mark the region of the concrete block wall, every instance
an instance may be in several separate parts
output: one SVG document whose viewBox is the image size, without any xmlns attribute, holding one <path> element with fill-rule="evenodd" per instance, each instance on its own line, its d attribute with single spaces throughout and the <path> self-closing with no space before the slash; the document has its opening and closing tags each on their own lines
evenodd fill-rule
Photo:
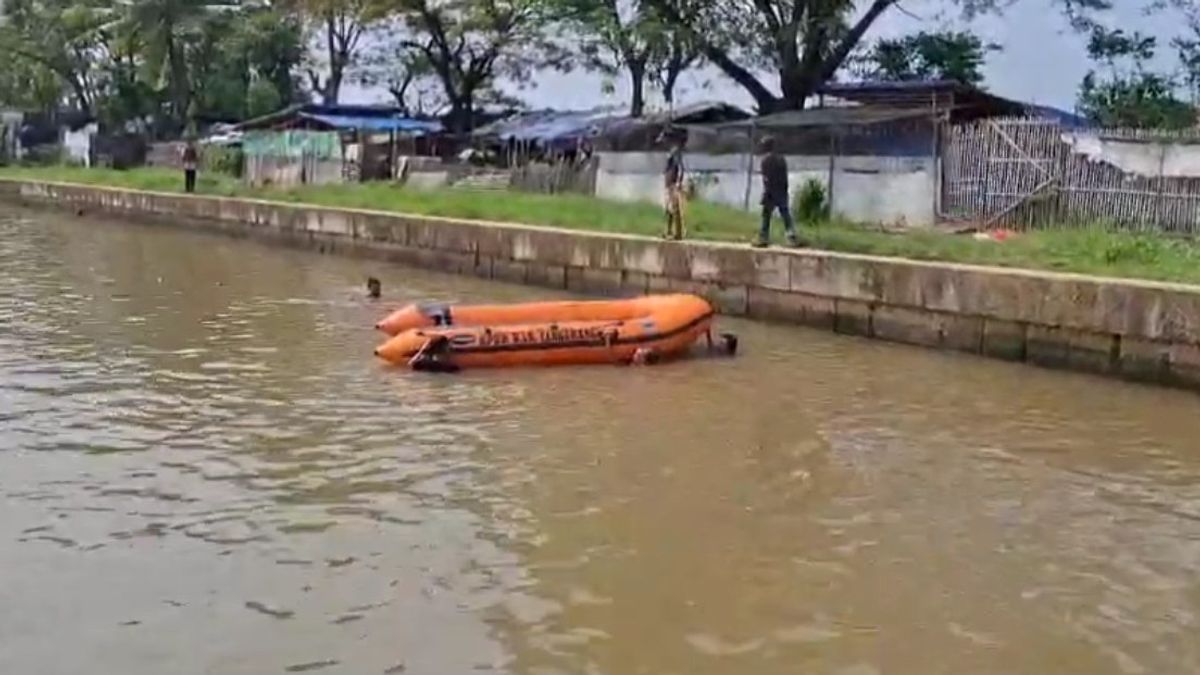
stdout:
<svg viewBox="0 0 1200 675">
<path fill-rule="evenodd" d="M 834 214 L 852 221 L 920 226 L 929 226 L 935 223 L 936 163 L 928 158 L 878 157 L 834 157 L 832 163 L 828 156 L 788 156 L 790 184 L 794 192 L 810 180 L 820 183 L 831 197 L 831 209 Z M 661 173 L 666 161 L 665 153 L 598 153 L 596 196 L 621 201 L 643 201 L 662 204 L 664 199 Z M 745 207 L 749 156 L 743 155 L 714 155 L 690 154 L 684 157 L 689 176 L 697 179 L 699 198 L 708 202 L 739 208 Z M 750 207 L 757 210 L 761 194 L 761 176 L 757 171 L 759 159 L 755 158 L 750 183 Z"/>
<path fill-rule="evenodd" d="M 665 242 L 646 238 L 514 225 L 285 204 L 241 199 L 150 193 L 81 186 L 0 180 L 0 199 L 151 218 L 341 252 L 375 257 L 432 269 L 596 295 L 626 295 L 670 291 L 693 292 L 707 297 L 724 313 L 807 325 L 837 332 L 1042 365 L 1200 389 L 1200 287 L 799 250 L 757 250 L 730 244 Z"/>
</svg>

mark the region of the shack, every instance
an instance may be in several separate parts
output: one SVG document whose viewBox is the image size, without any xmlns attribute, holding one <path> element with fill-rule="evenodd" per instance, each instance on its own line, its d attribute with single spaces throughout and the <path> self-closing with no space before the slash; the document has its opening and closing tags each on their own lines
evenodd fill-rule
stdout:
<svg viewBox="0 0 1200 675">
<path fill-rule="evenodd" d="M 811 108 L 706 124 L 676 124 L 688 131 L 688 157 L 684 160 L 699 199 L 752 210 L 758 204 L 761 178 L 757 173 L 757 145 L 768 134 L 788 159 L 793 190 L 811 182 L 821 186 L 832 214 L 852 220 L 901 226 L 932 225 L 937 219 L 941 179 L 942 130 L 946 124 L 969 122 L 996 117 L 1049 117 L 1078 126 L 1087 122 L 1066 112 L 1009 99 L 953 81 L 831 83 L 820 91 Z M 661 200 L 657 179 L 666 156 L 644 133 L 640 138 L 626 136 L 609 145 L 618 152 L 601 152 L 595 191 L 601 197 L 628 200 Z"/>
<path fill-rule="evenodd" d="M 428 141 L 443 128 L 439 121 L 411 118 L 397 108 L 379 106 L 303 104 L 292 106 L 271 114 L 236 125 L 232 130 L 241 134 L 244 162 L 243 177 L 251 185 L 280 185 L 321 184 L 393 179 L 402 176 L 404 164 L 402 157 L 432 152 Z"/>
<path fill-rule="evenodd" d="M 538 110 L 519 113 L 476 129 L 472 134 L 472 145 L 494 159 L 496 164 L 507 167 L 520 166 L 535 161 L 549 161 L 583 152 L 606 127 L 623 116 L 610 107 L 579 111 Z"/>
</svg>

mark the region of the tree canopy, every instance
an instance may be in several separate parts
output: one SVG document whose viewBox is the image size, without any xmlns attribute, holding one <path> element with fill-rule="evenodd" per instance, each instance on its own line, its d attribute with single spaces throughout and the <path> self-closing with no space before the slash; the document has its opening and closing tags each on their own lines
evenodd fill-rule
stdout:
<svg viewBox="0 0 1200 675">
<path fill-rule="evenodd" d="M 963 31 L 921 32 L 903 37 L 878 40 L 867 48 L 864 53 L 854 59 L 853 70 L 865 79 L 892 81 L 923 80 L 951 80 L 974 86 L 980 86 L 984 79 L 983 69 L 988 53 L 1001 50 L 999 45 L 985 43 L 975 34 Z"/>
<path fill-rule="evenodd" d="M 1079 95 L 1079 110 L 1095 122 L 1107 126 L 1162 128 L 1184 128 L 1196 125 L 1196 115 L 1193 105 L 1180 99 L 1177 94 L 1178 83 L 1173 75 L 1152 71 L 1150 65 L 1158 51 L 1158 38 L 1135 32 L 1129 33 L 1121 29 L 1109 30 L 1094 25 L 1088 44 L 1089 55 L 1102 69 L 1088 72 L 1081 84 Z M 1185 67 L 1194 67 L 1198 60 L 1193 43 L 1178 41 L 1178 46 Z"/>
<path fill-rule="evenodd" d="M 547 68 L 584 68 L 629 82 L 631 114 L 642 115 L 652 88 L 670 104 L 681 74 L 704 63 L 742 88 L 763 112 L 802 107 L 823 84 L 845 72 L 875 79 L 953 79 L 981 86 L 985 58 L 997 48 L 966 31 L 921 31 L 901 38 L 875 39 L 879 22 L 902 11 L 897 0 L 5 0 L 0 11 L 0 55 L 8 61 L 0 79 L 0 106 L 48 112 L 68 107 L 93 116 L 110 128 L 143 128 L 164 136 L 179 135 L 195 122 L 241 119 L 299 101 L 339 102 L 349 82 L 384 88 L 403 109 L 422 113 L 443 112 L 453 128 L 471 128 L 482 105 L 513 102 L 511 94 Z M 1171 43 L 1181 58 L 1179 73 L 1154 73 L 1145 54 L 1161 47 L 1155 39 L 1097 28 L 1112 0 L 1052 0 L 1088 36 L 1098 67 L 1080 87 L 1080 107 L 1098 119 L 1164 124 L 1182 123 L 1179 89 L 1200 90 L 1200 29 Z M 967 15 L 1004 10 L 1008 0 L 940 0 L 946 9 Z M 1200 28 L 1200 3 L 1195 0 L 1145 0 L 1149 5 L 1173 7 Z M 1159 112 L 1131 113 L 1159 106 Z"/>
</svg>

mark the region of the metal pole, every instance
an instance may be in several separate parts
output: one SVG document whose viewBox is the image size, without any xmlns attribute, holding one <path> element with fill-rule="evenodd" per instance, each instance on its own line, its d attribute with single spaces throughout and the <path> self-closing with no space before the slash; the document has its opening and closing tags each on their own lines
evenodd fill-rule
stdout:
<svg viewBox="0 0 1200 675">
<path fill-rule="evenodd" d="M 940 135 L 941 127 L 938 111 L 937 101 L 934 97 L 930 119 L 932 127 L 931 133 L 932 139 L 931 146 L 931 159 L 934 176 L 933 214 L 935 222 L 939 220 L 942 212 L 942 191 L 943 183 L 941 155 L 940 151 L 941 139 Z"/>
<path fill-rule="evenodd" d="M 829 145 L 829 157 L 827 183 L 828 203 L 829 210 L 831 217 L 834 211 L 833 207 L 834 203 L 835 185 L 836 158 L 838 134 L 840 130 L 837 126 L 830 132 Z"/>
<path fill-rule="evenodd" d="M 1165 142 L 1159 141 L 1160 158 L 1156 189 L 1156 195 L 1154 221 L 1151 231 L 1161 232 L 1166 230 L 1162 221 L 1163 215 L 1163 206 L 1165 175 L 1165 163 L 1168 146 Z"/>
<path fill-rule="evenodd" d="M 749 146 L 747 150 L 747 159 L 746 180 L 743 209 L 749 212 L 754 170 L 754 150 L 756 141 L 757 125 L 756 120 L 752 120 L 749 135 Z"/>
</svg>

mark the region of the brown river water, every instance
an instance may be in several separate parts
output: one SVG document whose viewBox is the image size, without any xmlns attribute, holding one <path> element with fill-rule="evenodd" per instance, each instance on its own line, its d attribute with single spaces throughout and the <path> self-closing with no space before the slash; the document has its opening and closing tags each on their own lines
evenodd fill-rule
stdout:
<svg viewBox="0 0 1200 675">
<path fill-rule="evenodd" d="M 2 208 L 0 212 L 0 672 L 5 675 L 217 673 L 635 675 L 1078 673 L 1200 673 L 1200 398 L 1190 394 L 776 326 L 726 320 L 744 345 L 737 359 L 701 359 L 648 368 L 598 367 L 427 375 L 386 368 L 370 356 L 379 338 L 370 327 L 389 308 L 416 299 L 503 301 L 550 297 L 544 292 L 178 230 Z M 383 279 L 385 301 L 367 302 L 360 287 L 369 273 Z"/>
</svg>

